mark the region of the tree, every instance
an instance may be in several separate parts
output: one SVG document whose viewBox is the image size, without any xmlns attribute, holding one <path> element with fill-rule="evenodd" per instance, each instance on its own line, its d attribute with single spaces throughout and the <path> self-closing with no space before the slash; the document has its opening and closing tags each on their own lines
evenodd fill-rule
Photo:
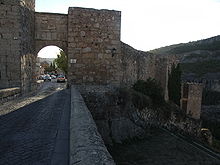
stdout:
<svg viewBox="0 0 220 165">
<path fill-rule="evenodd" d="M 178 63 L 177 65 L 173 64 L 171 68 L 171 71 L 169 75 L 168 82 L 168 88 L 169 100 L 173 101 L 175 104 L 180 105 L 181 93 L 181 72 L 182 74 L 180 67 L 180 66 Z"/>
<path fill-rule="evenodd" d="M 55 63 L 53 61 L 51 64 L 46 67 L 45 68 L 45 72 L 49 72 L 56 71 Z"/>
<path fill-rule="evenodd" d="M 54 61 L 57 67 L 58 68 L 62 70 L 65 74 L 67 74 L 68 64 L 68 60 L 66 54 L 65 55 L 64 51 L 60 50 L 60 52 L 61 53 L 57 54 L 57 57 Z"/>
</svg>

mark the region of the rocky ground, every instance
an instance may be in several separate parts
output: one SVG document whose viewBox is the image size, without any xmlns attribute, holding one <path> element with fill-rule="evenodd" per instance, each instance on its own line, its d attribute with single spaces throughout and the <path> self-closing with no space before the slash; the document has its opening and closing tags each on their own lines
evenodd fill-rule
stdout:
<svg viewBox="0 0 220 165">
<path fill-rule="evenodd" d="M 111 153 L 117 165 L 175 165 L 220 165 L 220 160 L 215 159 L 215 158 L 203 151 L 195 147 L 189 143 L 166 132 L 158 129 L 152 129 L 150 133 L 146 137 L 141 140 L 134 140 L 128 141 L 123 144 L 116 144 L 110 149 L 110 153 Z"/>
</svg>

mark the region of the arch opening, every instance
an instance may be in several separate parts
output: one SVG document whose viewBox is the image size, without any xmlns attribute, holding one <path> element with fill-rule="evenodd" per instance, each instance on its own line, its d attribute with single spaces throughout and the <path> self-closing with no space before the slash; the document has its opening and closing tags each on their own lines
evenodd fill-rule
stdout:
<svg viewBox="0 0 220 165">
<path fill-rule="evenodd" d="M 36 63 L 36 79 L 38 83 L 41 82 L 50 82 L 54 83 L 58 82 L 62 82 L 66 83 L 67 81 L 67 77 L 66 79 L 67 73 L 67 56 L 65 52 L 60 47 L 52 45 L 48 46 L 46 46 L 41 49 L 37 54 Z"/>
</svg>

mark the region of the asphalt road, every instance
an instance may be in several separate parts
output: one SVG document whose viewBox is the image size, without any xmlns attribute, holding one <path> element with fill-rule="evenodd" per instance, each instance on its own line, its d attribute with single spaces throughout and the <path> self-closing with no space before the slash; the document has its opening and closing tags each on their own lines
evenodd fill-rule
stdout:
<svg viewBox="0 0 220 165">
<path fill-rule="evenodd" d="M 4 115 L 0 116 L 0 165 L 48 165 L 52 164 L 63 165 L 68 165 L 69 149 L 69 127 L 70 105 L 70 91 L 66 89 L 61 90 L 60 85 L 52 82 L 49 82 L 44 84 L 43 90 L 40 90 L 41 94 L 45 96 L 46 91 L 47 97 L 43 97 L 38 100 L 26 105 L 18 109 L 14 109 Z M 17 107 L 14 104 L 13 107 Z M 58 87 L 60 90 L 57 90 Z M 25 98 L 23 101 L 25 102 Z"/>
</svg>

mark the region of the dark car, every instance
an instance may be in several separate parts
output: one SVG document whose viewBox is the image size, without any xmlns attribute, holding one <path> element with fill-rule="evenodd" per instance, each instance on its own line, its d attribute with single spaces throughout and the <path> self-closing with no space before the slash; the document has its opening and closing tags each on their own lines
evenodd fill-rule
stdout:
<svg viewBox="0 0 220 165">
<path fill-rule="evenodd" d="M 57 82 L 65 82 L 65 76 L 61 75 L 60 74 L 57 78 Z"/>
</svg>

